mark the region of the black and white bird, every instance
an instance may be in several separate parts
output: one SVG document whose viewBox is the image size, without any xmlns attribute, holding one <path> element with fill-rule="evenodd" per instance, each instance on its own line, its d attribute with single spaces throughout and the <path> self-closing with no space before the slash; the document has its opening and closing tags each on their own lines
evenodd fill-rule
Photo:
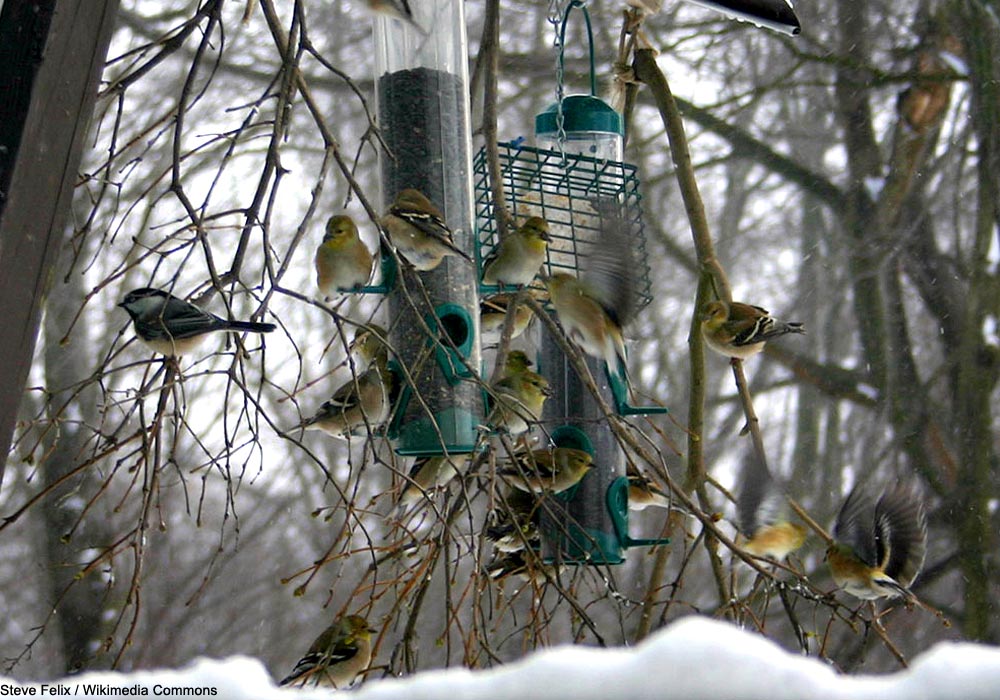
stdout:
<svg viewBox="0 0 1000 700">
<path fill-rule="evenodd" d="M 163 290 L 146 287 L 130 291 L 119 304 L 131 317 L 136 334 L 146 345 L 156 352 L 166 355 L 180 356 L 193 350 L 212 332 L 243 332 L 266 333 L 275 331 L 276 325 L 269 323 L 227 320 L 206 311 Z"/>
</svg>

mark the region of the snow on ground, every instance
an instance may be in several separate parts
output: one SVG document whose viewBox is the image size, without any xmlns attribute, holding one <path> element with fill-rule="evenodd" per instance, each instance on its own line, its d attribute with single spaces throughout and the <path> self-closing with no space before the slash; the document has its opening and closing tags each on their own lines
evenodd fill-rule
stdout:
<svg viewBox="0 0 1000 700">
<path fill-rule="evenodd" d="M 560 697 L 575 700 L 738 700 L 742 699 L 853 700 L 993 699 L 1000 697 L 1000 649 L 969 643 L 941 643 L 913 660 L 910 669 L 886 676 L 841 676 L 820 661 L 787 652 L 766 639 L 722 622 L 692 616 L 674 623 L 634 648 L 599 649 L 594 647 L 564 646 L 538 652 L 517 663 L 486 671 L 455 669 L 423 672 L 411 678 L 371 680 L 349 696 L 356 700 L 552 700 Z M 276 688 L 259 660 L 238 656 L 225 660 L 200 659 L 183 670 L 145 671 L 128 674 L 105 672 L 88 673 L 48 684 L 19 684 L 0 677 L 0 696 L 26 695 L 53 697 L 59 693 L 80 698 L 127 697 L 216 697 L 228 700 L 270 700 L 276 698 L 329 698 L 333 691 L 310 689 L 301 691 Z"/>
</svg>

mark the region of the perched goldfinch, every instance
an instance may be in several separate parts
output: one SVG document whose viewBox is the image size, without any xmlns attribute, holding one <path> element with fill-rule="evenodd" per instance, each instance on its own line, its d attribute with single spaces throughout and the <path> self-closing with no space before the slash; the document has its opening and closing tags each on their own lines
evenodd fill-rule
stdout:
<svg viewBox="0 0 1000 700">
<path fill-rule="evenodd" d="M 484 533 L 486 537 L 499 552 L 514 552 L 528 547 L 536 550 L 540 548 L 539 513 L 539 503 L 532 493 L 513 488 L 510 488 L 504 498 L 496 503 L 495 507 L 487 514 L 486 525 Z"/>
<path fill-rule="evenodd" d="M 358 327 L 355 331 L 353 338 L 348 347 L 351 352 L 363 367 L 367 367 L 377 362 L 382 367 L 388 360 L 388 348 L 386 344 L 388 337 L 385 329 L 377 324 L 367 324 Z"/>
<path fill-rule="evenodd" d="M 371 661 L 371 636 L 375 631 L 362 616 L 350 615 L 336 621 L 319 635 L 288 676 L 279 682 L 281 686 L 295 683 L 317 685 L 329 685 L 339 689 L 350 686 L 360 673 L 368 667 Z"/>
<path fill-rule="evenodd" d="M 418 458 L 414 463 L 409 472 L 409 477 L 400 495 L 400 504 L 405 507 L 412 506 L 433 491 L 445 487 L 455 476 L 460 476 L 469 459 L 467 454 L 446 456 L 438 455 Z"/>
<path fill-rule="evenodd" d="M 346 215 L 334 215 L 328 220 L 323 239 L 316 251 L 314 261 L 317 283 L 320 292 L 327 298 L 333 297 L 344 291 L 352 290 L 356 291 L 367 284 L 371 278 L 374 264 L 374 257 L 360 237 L 357 226 L 351 217 Z"/>
<path fill-rule="evenodd" d="M 769 557 L 781 561 L 805 542 L 807 531 L 804 526 L 789 520 L 789 508 L 786 496 L 765 465 L 751 455 L 744 465 L 741 476 L 742 487 L 737 502 L 738 528 L 744 539 L 740 544 L 745 551 L 757 557 Z"/>
<path fill-rule="evenodd" d="M 500 293 L 484 299 L 480 302 L 480 326 L 482 334 L 500 333 L 503 328 L 509 306 L 516 298 L 517 294 Z M 527 304 L 521 303 L 516 306 L 511 339 L 519 337 L 527 329 L 534 317 L 532 310 Z"/>
<path fill-rule="evenodd" d="M 668 509 L 674 506 L 669 496 L 647 477 L 637 472 L 629 471 L 627 475 L 628 483 L 628 508 L 632 511 L 641 511 L 649 507 L 656 507 Z"/>
<path fill-rule="evenodd" d="M 768 340 L 789 333 L 806 333 L 799 322 L 782 322 L 771 317 L 768 311 L 760 307 L 737 302 L 710 301 L 703 305 L 701 313 L 701 331 L 707 345 L 718 353 L 731 358 L 746 359 L 760 352 Z"/>
<path fill-rule="evenodd" d="M 221 331 L 267 333 L 276 330 L 275 324 L 225 320 L 165 291 L 152 288 L 139 288 L 128 293 L 118 305 L 126 310 L 132 320 L 136 335 L 153 351 L 167 356 L 178 356 L 189 353 L 199 346 L 210 333 Z"/>
<path fill-rule="evenodd" d="M 626 356 L 622 327 L 612 309 L 606 307 L 589 291 L 581 280 L 568 273 L 559 272 L 552 275 L 547 282 L 551 302 L 569 339 L 577 343 L 584 353 L 605 361 L 612 370 L 620 373 L 625 366 Z"/>
<path fill-rule="evenodd" d="M 485 259 L 483 263 L 483 284 L 494 285 L 525 286 L 532 282 L 545 261 L 547 244 L 550 239 L 548 223 L 542 217 L 532 216 L 526 220 L 520 228 L 506 236 Z"/>
<path fill-rule="evenodd" d="M 526 370 L 502 377 L 493 386 L 492 408 L 487 420 L 487 425 L 497 431 L 503 431 L 515 437 L 528 431 L 531 423 L 537 421 L 541 416 L 545 401 L 551 394 L 548 382 L 544 377 L 532 371 Z"/>
<path fill-rule="evenodd" d="M 451 230 L 447 226 L 441 213 L 422 193 L 414 189 L 404 189 L 397 196 L 395 200 L 381 220 L 381 224 L 386 231 L 390 240 L 402 257 L 418 271 L 428 271 L 436 269 L 446 256 L 458 256 L 468 261 L 473 262 L 467 253 L 456 247 Z"/>
<path fill-rule="evenodd" d="M 560 493 L 578 484 L 594 466 L 590 454 L 582 450 L 565 447 L 556 447 L 549 449 L 541 449 L 517 456 L 517 462 L 505 466 L 497 472 L 513 486 L 524 491 L 539 493 L 545 492 Z"/>
<path fill-rule="evenodd" d="M 332 397 L 322 405 L 315 415 L 305 420 L 300 426 L 306 430 L 319 430 L 335 438 L 346 439 L 350 436 L 363 434 L 367 427 L 376 428 L 385 423 L 391 412 L 395 378 L 393 372 L 376 364 L 356 378 L 353 377 L 335 391 Z"/>
<path fill-rule="evenodd" d="M 525 373 L 534 365 L 523 350 L 512 350 L 507 355 L 504 367 L 504 376 L 511 376 Z"/>
<path fill-rule="evenodd" d="M 913 596 L 909 589 L 922 568 L 926 550 L 926 522 L 922 499 L 911 489 L 899 483 L 882 492 L 876 502 L 860 485 L 854 487 L 838 513 L 834 528 L 834 543 L 827 548 L 827 561 L 836 584 L 853 596 L 867 600 L 888 596 L 901 596 L 910 601 Z"/>
</svg>

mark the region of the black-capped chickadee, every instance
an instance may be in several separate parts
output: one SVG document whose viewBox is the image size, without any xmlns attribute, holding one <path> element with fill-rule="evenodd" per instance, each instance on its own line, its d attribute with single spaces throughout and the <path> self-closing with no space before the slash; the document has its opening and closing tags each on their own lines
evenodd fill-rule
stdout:
<svg viewBox="0 0 1000 700">
<path fill-rule="evenodd" d="M 131 317 L 137 336 L 154 351 L 166 355 L 180 356 L 191 351 L 202 342 L 207 334 L 220 331 L 266 333 L 276 330 L 275 324 L 240 321 L 230 321 L 203 310 L 165 291 L 153 288 L 139 288 L 128 293 L 118 306 L 124 308 Z"/>
</svg>

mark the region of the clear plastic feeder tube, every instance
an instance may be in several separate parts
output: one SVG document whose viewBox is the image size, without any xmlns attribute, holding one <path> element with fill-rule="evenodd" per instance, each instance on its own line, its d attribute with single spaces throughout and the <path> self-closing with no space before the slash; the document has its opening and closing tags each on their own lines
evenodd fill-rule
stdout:
<svg viewBox="0 0 1000 700">
<path fill-rule="evenodd" d="M 472 256 L 474 243 L 468 75 L 468 53 L 463 0 L 422 0 L 411 4 L 419 28 L 401 20 L 379 16 L 374 21 L 376 99 L 380 131 L 389 152 L 380 149 L 381 206 L 386 209 L 403 188 L 419 189 L 441 210 L 458 246 Z M 389 335 L 401 364 L 408 368 L 417 397 L 406 402 L 398 421 L 396 450 L 405 454 L 428 454 L 471 451 L 477 438 L 475 427 L 482 421 L 482 398 L 477 383 L 460 380 L 480 363 L 477 266 L 459 258 L 449 256 L 437 269 L 427 272 L 400 269 L 394 289 L 389 292 Z"/>
</svg>

